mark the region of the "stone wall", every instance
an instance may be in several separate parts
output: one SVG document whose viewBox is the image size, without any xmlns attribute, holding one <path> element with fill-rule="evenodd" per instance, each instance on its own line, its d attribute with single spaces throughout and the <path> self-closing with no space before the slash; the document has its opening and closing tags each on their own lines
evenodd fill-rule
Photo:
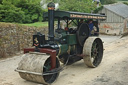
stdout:
<svg viewBox="0 0 128 85">
<path fill-rule="evenodd" d="M 100 33 L 108 34 L 115 35 L 121 35 L 128 34 L 128 18 L 127 18 L 125 19 L 124 19 L 123 23 L 113 23 L 101 22 L 99 26 L 100 30 Z"/>
<path fill-rule="evenodd" d="M 100 33 L 114 35 L 120 35 L 124 33 L 124 23 L 100 23 L 99 27 L 100 29 Z"/>
<path fill-rule="evenodd" d="M 40 32 L 46 34 L 47 34 L 48 30 L 47 27 L 39 27 L 41 28 L 34 27 L 22 26 L 22 25 L 7 23 L 0 23 L 0 57 L 2 57 L 11 56 L 15 54 L 27 47 L 32 47 L 32 35 L 36 33 L 36 32 Z"/>
</svg>

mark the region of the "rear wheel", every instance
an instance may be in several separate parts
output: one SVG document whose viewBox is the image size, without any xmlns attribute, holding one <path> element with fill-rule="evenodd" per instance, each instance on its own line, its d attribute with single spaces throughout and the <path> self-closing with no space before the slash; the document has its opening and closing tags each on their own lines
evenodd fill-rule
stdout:
<svg viewBox="0 0 128 85">
<path fill-rule="evenodd" d="M 83 53 L 85 56 L 83 58 L 86 65 L 90 67 L 96 67 L 101 63 L 103 55 L 103 44 L 101 39 L 96 37 L 89 37 L 85 42 L 84 44 Z"/>
</svg>

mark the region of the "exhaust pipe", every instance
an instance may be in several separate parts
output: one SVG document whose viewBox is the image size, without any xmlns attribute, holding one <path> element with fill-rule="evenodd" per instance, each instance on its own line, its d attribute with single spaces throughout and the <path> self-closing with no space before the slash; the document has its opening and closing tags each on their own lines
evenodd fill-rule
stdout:
<svg viewBox="0 0 128 85">
<path fill-rule="evenodd" d="M 48 9 L 48 18 L 49 32 L 49 36 L 48 37 L 50 42 L 53 43 L 54 43 L 54 14 L 55 4 L 52 2 L 51 2 L 47 5 Z"/>
</svg>

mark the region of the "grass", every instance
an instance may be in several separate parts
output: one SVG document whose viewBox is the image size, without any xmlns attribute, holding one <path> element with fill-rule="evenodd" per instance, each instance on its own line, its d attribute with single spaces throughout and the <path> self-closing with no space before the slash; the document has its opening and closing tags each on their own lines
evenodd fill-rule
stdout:
<svg viewBox="0 0 128 85">
<path fill-rule="evenodd" d="M 21 25 L 30 26 L 40 27 L 44 27 L 48 26 L 48 22 L 36 22 L 34 23 L 27 24 L 23 24 Z"/>
</svg>

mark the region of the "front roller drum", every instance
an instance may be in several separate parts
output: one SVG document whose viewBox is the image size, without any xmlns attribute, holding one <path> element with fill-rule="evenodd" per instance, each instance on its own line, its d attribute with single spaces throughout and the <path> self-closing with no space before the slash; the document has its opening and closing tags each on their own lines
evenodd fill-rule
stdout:
<svg viewBox="0 0 128 85">
<path fill-rule="evenodd" d="M 30 54 L 28 53 L 24 55 L 22 59 L 18 65 L 17 71 L 19 72 L 20 77 L 26 80 L 35 82 L 45 84 L 49 84 L 54 82 L 57 78 L 59 74 L 59 73 L 50 74 L 48 75 L 49 74 L 44 75 L 45 72 L 46 74 L 46 72 L 51 70 L 51 61 L 49 55 L 35 54 L 36 53 L 32 54 Z M 57 69 L 60 65 L 60 64 L 57 58 L 56 59 L 56 67 Z"/>
<path fill-rule="evenodd" d="M 83 55 L 84 55 L 83 59 L 86 65 L 90 67 L 96 67 L 101 63 L 103 55 L 103 44 L 101 39 L 97 37 L 90 37 L 85 41 L 83 49 Z"/>
</svg>

